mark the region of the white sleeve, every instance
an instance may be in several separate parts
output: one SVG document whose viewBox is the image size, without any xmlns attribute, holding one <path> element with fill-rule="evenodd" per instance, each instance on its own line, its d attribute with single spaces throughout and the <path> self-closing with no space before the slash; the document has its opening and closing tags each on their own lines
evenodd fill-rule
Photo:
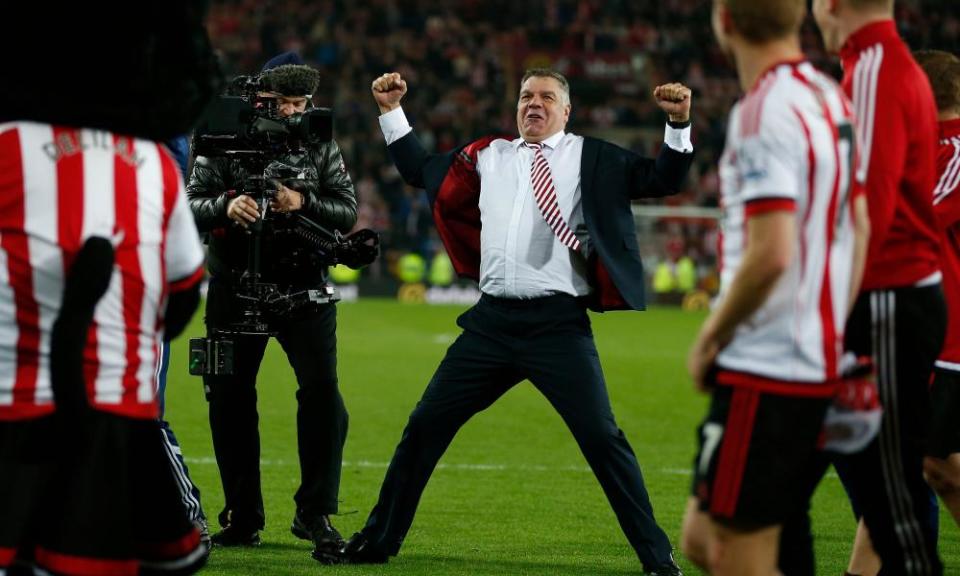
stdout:
<svg viewBox="0 0 960 576">
<path fill-rule="evenodd" d="M 407 135 L 412 129 L 401 106 L 391 111 L 381 115 L 379 119 L 380 126 L 385 139 L 388 146 Z"/>
<path fill-rule="evenodd" d="M 801 128 L 790 111 L 786 110 L 779 113 L 771 110 L 769 114 L 765 114 L 762 123 L 757 133 L 743 138 L 735 150 L 741 183 L 741 194 L 746 202 L 769 199 L 780 199 L 796 201 L 798 197 L 800 181 L 799 173 L 805 152 L 800 144 L 806 142 Z"/>
<path fill-rule="evenodd" d="M 167 275 L 167 282 L 175 287 L 179 284 L 186 283 L 186 288 L 202 277 L 202 267 L 204 260 L 204 252 L 192 214 L 189 209 L 184 189 L 181 182 L 167 226 L 165 252 L 164 256 Z"/>
<path fill-rule="evenodd" d="M 691 138 L 691 126 L 689 125 L 683 128 L 674 128 L 667 124 L 665 126 L 664 143 L 673 150 L 684 153 L 691 153 L 693 149 Z"/>
</svg>

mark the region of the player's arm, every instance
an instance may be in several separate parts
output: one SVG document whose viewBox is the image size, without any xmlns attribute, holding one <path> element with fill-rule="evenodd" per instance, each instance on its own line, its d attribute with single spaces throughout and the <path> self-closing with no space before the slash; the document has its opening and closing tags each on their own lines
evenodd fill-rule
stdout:
<svg viewBox="0 0 960 576">
<path fill-rule="evenodd" d="M 851 273 L 850 290 L 848 298 L 848 312 L 852 311 L 854 303 L 858 295 L 865 266 L 871 231 L 868 203 L 863 193 L 854 195 L 852 213 L 854 232 L 854 246 Z"/>
<path fill-rule="evenodd" d="M 858 108 L 858 102 L 854 101 L 861 154 L 857 177 L 857 181 L 865 181 L 871 231 L 869 246 L 869 253 L 875 257 L 882 248 L 894 217 L 899 195 L 899 185 L 906 169 L 907 149 L 907 120 L 901 107 L 894 94 L 885 92 L 883 86 L 877 87 L 873 96 L 865 85 L 866 96 Z M 854 94 L 857 89 L 855 79 Z"/>
<path fill-rule="evenodd" d="M 705 322 L 689 354 L 688 369 L 698 388 L 704 389 L 704 377 L 719 351 L 733 339 L 736 328 L 763 305 L 775 285 L 791 262 L 796 232 L 795 212 L 786 210 L 775 210 L 750 217 L 747 222 L 746 251 L 742 262 L 726 294 Z"/>
</svg>

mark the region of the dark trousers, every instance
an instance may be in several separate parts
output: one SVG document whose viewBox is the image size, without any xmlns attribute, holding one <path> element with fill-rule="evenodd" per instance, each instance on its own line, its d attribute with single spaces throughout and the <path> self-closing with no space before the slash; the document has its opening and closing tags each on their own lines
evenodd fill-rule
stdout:
<svg viewBox="0 0 960 576">
<path fill-rule="evenodd" d="M 483 295 L 479 303 L 457 319 L 464 331 L 449 349 L 409 419 L 386 474 L 378 500 L 363 530 L 374 549 L 396 555 L 413 521 L 415 510 L 432 471 L 459 429 L 475 414 L 485 409 L 521 380 L 529 379 L 563 418 L 599 481 L 627 537 L 645 566 L 652 567 L 671 561 L 671 542 L 656 523 L 637 459 L 613 416 L 587 313 L 576 298 L 561 295 L 531 300 L 504 300 Z"/>
<path fill-rule="evenodd" d="M 180 504 L 179 491 L 161 445 L 158 421 L 132 418 L 94 410 L 84 410 L 68 416 L 62 413 L 29 420 L 0 422 L 0 574 L 19 552 L 22 560 L 54 574 L 161 574 L 194 574 L 203 564 L 207 556 L 200 549 L 199 535 Z M 35 574 L 32 568 L 10 574 Z"/>
<path fill-rule="evenodd" d="M 816 568 L 813 537 L 809 513 L 811 501 L 808 497 L 796 507 L 784 520 L 780 537 L 778 563 L 778 567 L 782 576 L 815 576 Z M 802 483 L 807 487 L 806 492 L 812 495 L 829 468 L 832 456 L 826 452 L 820 452 L 817 457 L 803 472 Z"/>
<path fill-rule="evenodd" d="M 937 555 L 935 534 L 927 518 L 930 504 L 929 491 L 922 474 L 925 429 L 928 412 L 930 377 L 944 338 L 946 311 L 941 290 L 938 286 L 876 291 L 861 294 L 847 323 L 846 348 L 861 354 L 869 354 L 874 358 L 879 393 L 884 412 L 880 434 L 866 449 L 857 454 L 835 457 L 834 464 L 843 482 L 868 526 L 873 544 L 883 561 L 882 575 L 942 574 L 943 567 Z"/>
<path fill-rule="evenodd" d="M 824 453 L 822 460 L 808 470 L 810 480 L 817 483 L 832 461 L 848 493 L 856 516 L 863 517 L 869 529 L 874 548 L 883 560 L 882 575 L 942 574 L 943 568 L 936 551 L 938 517 L 931 513 L 930 491 L 922 476 L 923 443 L 928 402 L 928 382 L 944 336 L 945 318 L 944 302 L 939 286 L 863 293 L 858 299 L 846 326 L 845 349 L 873 357 L 884 416 L 880 436 L 861 452 L 853 455 Z M 815 568 L 808 507 L 804 507 L 784 523 L 780 541 L 779 566 L 784 576 L 813 576 Z"/>
<path fill-rule="evenodd" d="M 294 499 L 304 519 L 337 512 L 343 448 L 348 428 L 348 416 L 339 390 L 336 369 L 336 307 L 329 304 L 300 310 L 290 318 L 276 321 L 273 325 L 278 331 L 276 338 L 285 352 L 297 378 L 297 427 L 301 482 Z M 222 526 L 230 523 L 245 530 L 263 529 L 264 513 L 260 479 L 260 444 L 258 428 L 256 377 L 268 340 L 267 336 L 234 336 L 234 376 L 203 377 L 208 392 L 209 415 L 215 453 L 225 497 L 225 507 L 218 517 Z M 206 317 L 208 332 L 228 321 L 233 303 L 228 287 L 218 282 L 211 282 Z"/>
<path fill-rule="evenodd" d="M 160 423 L 165 454 L 176 479 L 183 503 L 190 519 L 195 522 L 207 522 L 201 503 L 201 495 L 199 489 L 190 477 L 189 470 L 182 454 L 181 448 L 173 430 L 164 418 L 165 408 L 165 393 L 168 369 L 170 364 L 170 343 L 165 341 L 161 343 L 160 361 L 156 373 L 157 392 L 160 409 Z"/>
</svg>

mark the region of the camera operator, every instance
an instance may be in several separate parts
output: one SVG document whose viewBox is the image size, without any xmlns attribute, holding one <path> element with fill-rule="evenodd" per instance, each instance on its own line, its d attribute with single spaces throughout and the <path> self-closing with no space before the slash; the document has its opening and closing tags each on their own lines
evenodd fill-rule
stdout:
<svg viewBox="0 0 960 576">
<path fill-rule="evenodd" d="M 256 223 L 279 225 L 293 213 L 301 213 L 325 227 L 347 233 L 358 219 L 355 190 L 335 141 L 311 145 L 301 153 L 282 154 L 266 167 L 268 176 L 273 168 L 295 169 L 297 176 L 276 183 L 276 192 L 269 203 L 236 191 L 251 174 L 235 159 L 197 156 L 187 192 L 199 230 L 208 233 L 210 279 L 206 315 L 207 334 L 210 338 L 235 321 L 242 306 L 234 289 L 247 266 L 248 228 Z M 295 314 L 267 318 L 270 328 L 285 352 L 297 378 L 297 423 L 301 484 L 295 495 L 296 510 L 291 530 L 299 538 L 312 540 L 318 550 L 337 549 L 343 541 L 328 516 L 337 512 L 343 448 L 349 419 L 338 387 L 336 368 L 336 311 L 334 303 L 298 307 Z M 218 518 L 223 529 L 211 538 L 215 546 L 258 546 L 265 519 L 260 480 L 256 377 L 269 337 L 265 335 L 232 334 L 234 357 L 233 375 L 204 376 L 213 441 L 226 503 Z M 267 226 L 262 235 L 262 280 L 276 284 L 281 291 L 313 290 L 325 284 L 327 267 L 314 252 L 299 249 L 292 238 L 272 233 Z M 312 107 L 311 98 L 319 83 L 319 72 L 301 63 L 294 53 L 272 59 L 260 78 L 259 106 L 274 107 L 277 115 L 287 119 Z"/>
</svg>

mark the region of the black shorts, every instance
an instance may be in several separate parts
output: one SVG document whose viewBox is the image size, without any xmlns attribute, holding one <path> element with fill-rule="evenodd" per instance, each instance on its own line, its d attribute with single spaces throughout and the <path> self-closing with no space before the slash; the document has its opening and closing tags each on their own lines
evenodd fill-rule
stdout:
<svg viewBox="0 0 960 576">
<path fill-rule="evenodd" d="M 930 415 L 926 446 L 926 454 L 938 458 L 945 458 L 951 454 L 960 452 L 960 372 L 939 367 L 935 369 L 933 383 L 930 394 Z"/>
<path fill-rule="evenodd" d="M 77 576 L 95 574 L 106 576 L 135 576 L 139 574 L 191 574 L 204 564 L 207 552 L 200 542 L 198 529 L 189 521 L 161 443 L 162 436 L 156 421 L 131 419 L 89 410 L 80 421 L 65 425 L 54 416 L 29 421 L 0 422 L 0 546 L 0 570 L 16 563 L 33 564 L 54 575 Z"/>
<path fill-rule="evenodd" d="M 743 387 L 722 385 L 714 388 L 707 418 L 698 429 L 699 448 L 694 464 L 693 494 L 699 501 L 701 510 L 709 513 L 714 521 L 740 529 L 753 530 L 782 523 L 799 510 L 805 508 L 826 467 L 826 457 L 820 447 L 824 415 L 833 398 L 808 398 L 773 394 Z"/>
</svg>

